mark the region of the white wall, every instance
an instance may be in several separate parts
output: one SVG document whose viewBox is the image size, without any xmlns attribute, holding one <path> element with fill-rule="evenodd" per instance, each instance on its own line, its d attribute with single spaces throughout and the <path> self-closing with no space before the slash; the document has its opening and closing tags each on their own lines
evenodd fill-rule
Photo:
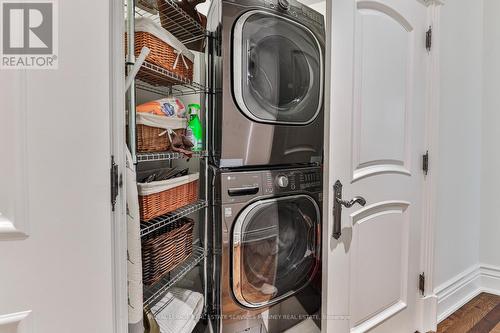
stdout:
<svg viewBox="0 0 500 333">
<path fill-rule="evenodd" d="M 454 0 L 448 2 L 442 7 L 441 36 L 441 90 L 439 175 L 435 273 L 435 283 L 438 287 L 475 265 L 485 265 L 500 267 L 500 178 L 500 23 L 497 16 L 500 11 L 500 0 Z"/>
<path fill-rule="evenodd" d="M 499 193 L 500 185 L 500 88 L 500 21 L 497 16 L 500 11 L 500 0 L 454 0 L 446 2 L 442 9 L 441 62 L 442 78 L 441 89 L 439 179 L 439 191 L 436 248 L 435 277 L 439 317 L 443 319 L 480 292 L 500 293 L 500 197 Z"/>
<path fill-rule="evenodd" d="M 450 0 L 442 7 L 441 28 L 441 102 L 439 136 L 439 157 L 431 156 L 431 168 L 439 167 L 435 261 L 435 286 L 439 286 L 479 262 L 479 253 L 481 197 L 480 185 L 481 163 L 481 121 L 482 99 L 482 59 L 483 13 L 482 0 Z M 432 161 L 438 162 L 436 167 Z"/>
<path fill-rule="evenodd" d="M 482 129 L 482 162 L 481 201 L 481 226 L 480 259 L 481 263 L 500 267 L 500 140 L 500 21 L 497 16 L 500 11 L 500 0 L 484 0 L 485 5 L 484 38 L 484 70 L 483 87 L 484 91 Z"/>
</svg>

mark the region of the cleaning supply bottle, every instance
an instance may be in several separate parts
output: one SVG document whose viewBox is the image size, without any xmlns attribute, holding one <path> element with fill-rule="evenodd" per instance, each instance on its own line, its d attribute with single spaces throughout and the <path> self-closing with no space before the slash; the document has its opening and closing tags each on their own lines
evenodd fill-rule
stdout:
<svg viewBox="0 0 500 333">
<path fill-rule="evenodd" d="M 202 124 L 200 118 L 200 114 L 201 108 L 199 104 L 188 104 L 188 112 L 189 118 L 188 122 L 187 137 L 194 145 L 192 149 L 194 151 L 201 151 L 203 148 L 203 129 Z"/>
</svg>

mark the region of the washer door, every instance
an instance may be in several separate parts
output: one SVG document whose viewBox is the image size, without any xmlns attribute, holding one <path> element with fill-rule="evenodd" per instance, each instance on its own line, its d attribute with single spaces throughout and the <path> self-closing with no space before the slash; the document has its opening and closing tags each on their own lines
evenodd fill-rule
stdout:
<svg viewBox="0 0 500 333">
<path fill-rule="evenodd" d="M 240 109 L 248 117 L 258 122 L 281 124 L 305 125 L 315 120 L 322 107 L 323 99 L 323 54 L 319 41 L 309 29 L 293 20 L 263 11 L 250 11 L 239 18 L 235 25 L 233 39 L 233 81 L 235 98 Z"/>
<path fill-rule="evenodd" d="M 320 215 L 319 208 L 313 198 L 305 195 L 298 195 L 274 199 L 262 200 L 254 203 L 245 208 L 238 217 L 233 228 L 232 241 L 232 287 L 235 298 L 241 305 L 250 308 L 256 308 L 270 305 L 292 295 L 307 285 L 314 276 L 318 268 L 320 260 L 319 252 L 320 246 Z"/>
</svg>

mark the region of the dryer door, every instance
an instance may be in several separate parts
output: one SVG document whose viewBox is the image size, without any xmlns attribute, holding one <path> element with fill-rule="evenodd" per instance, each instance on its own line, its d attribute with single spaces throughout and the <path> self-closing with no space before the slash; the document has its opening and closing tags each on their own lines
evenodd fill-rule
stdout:
<svg viewBox="0 0 500 333">
<path fill-rule="evenodd" d="M 239 18 L 235 25 L 234 31 L 233 56 L 233 81 L 235 98 L 240 109 L 246 116 L 255 121 L 267 123 L 304 125 L 310 123 L 315 119 L 322 108 L 323 100 L 323 53 L 321 45 L 315 35 L 306 27 L 285 17 L 262 11 L 250 11 Z"/>
<path fill-rule="evenodd" d="M 320 213 L 319 208 L 313 198 L 305 195 L 297 195 L 280 198 L 257 201 L 244 209 L 238 217 L 234 225 L 232 237 L 232 287 L 235 298 L 241 305 L 250 308 L 256 308 L 270 305 L 292 295 L 307 285 L 311 280 L 319 267 L 320 257 L 319 252 L 320 234 Z"/>
</svg>

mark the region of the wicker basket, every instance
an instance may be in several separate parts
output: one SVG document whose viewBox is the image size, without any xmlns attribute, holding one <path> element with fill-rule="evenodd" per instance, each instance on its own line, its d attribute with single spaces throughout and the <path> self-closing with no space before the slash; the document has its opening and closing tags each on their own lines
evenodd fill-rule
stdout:
<svg viewBox="0 0 500 333">
<path fill-rule="evenodd" d="M 186 176 L 180 177 L 169 180 L 156 182 L 145 184 L 138 184 L 139 194 L 139 203 L 141 220 L 148 221 L 156 217 L 166 214 L 184 206 L 188 205 L 197 201 L 198 197 L 199 184 L 198 179 L 200 174 L 193 174 Z"/>
<path fill-rule="evenodd" d="M 135 44 L 134 52 L 136 57 L 139 55 L 143 47 L 147 47 L 150 51 L 145 61 L 153 66 L 143 66 L 136 76 L 143 81 L 153 85 L 162 85 L 190 83 L 193 79 L 193 67 L 194 55 L 174 36 L 150 19 L 142 17 L 136 19 Z M 153 67 L 157 66 L 162 70 L 168 71 L 170 75 L 164 75 Z M 127 45 L 127 35 L 125 35 L 125 45 Z"/>
<path fill-rule="evenodd" d="M 188 257 L 193 252 L 193 231 L 194 223 L 192 219 L 184 218 L 167 226 L 154 233 L 149 237 L 143 240 L 142 245 L 143 281 L 144 285 L 150 285 L 156 283 L 166 274 L 171 271 Z"/>
<path fill-rule="evenodd" d="M 168 134 L 165 129 L 143 125 L 137 124 L 137 152 L 160 152 L 167 151 L 171 149 L 171 142 Z M 178 129 L 174 130 L 177 134 L 185 134 L 185 129 Z"/>
<path fill-rule="evenodd" d="M 193 62 L 185 58 L 186 64 L 182 60 L 178 60 L 176 65 L 177 54 L 174 48 L 152 34 L 145 32 L 135 32 L 135 56 L 139 55 L 143 47 L 148 47 L 151 51 L 145 60 L 178 75 L 186 80 L 191 81 L 193 80 Z M 147 82 L 149 83 L 156 84 L 156 82 Z M 186 66 L 187 63 L 188 69 Z"/>
<path fill-rule="evenodd" d="M 173 133 L 168 134 L 168 130 L 172 130 L 178 135 L 185 134 L 185 129 L 187 125 L 187 120 L 184 118 L 162 116 L 151 114 L 144 112 L 137 112 L 136 120 L 137 124 L 136 131 L 137 148 L 138 152 L 162 152 L 170 150 L 172 147 L 171 139 L 173 138 Z"/>
</svg>

